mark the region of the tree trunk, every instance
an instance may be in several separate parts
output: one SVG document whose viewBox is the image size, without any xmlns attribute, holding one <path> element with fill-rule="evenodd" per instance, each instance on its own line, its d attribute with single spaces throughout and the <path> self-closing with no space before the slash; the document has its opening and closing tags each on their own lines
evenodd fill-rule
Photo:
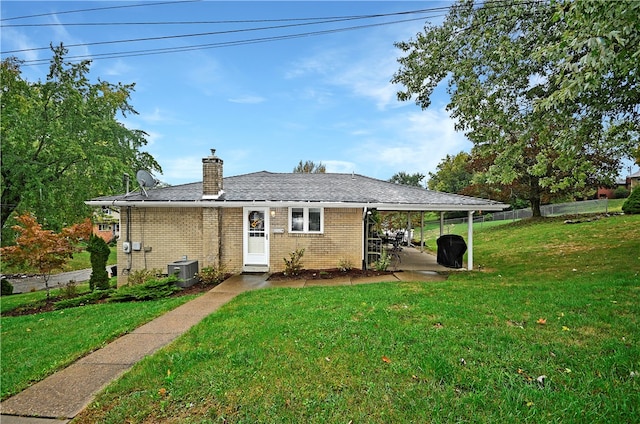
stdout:
<svg viewBox="0 0 640 424">
<path fill-rule="evenodd" d="M 542 198 L 541 188 L 539 184 L 539 179 L 533 176 L 530 181 L 530 188 L 529 199 L 531 207 L 533 217 L 536 218 L 542 217 L 541 210 L 541 196 Z"/>
<path fill-rule="evenodd" d="M 541 210 L 541 204 L 540 197 L 536 197 L 538 198 L 531 198 L 530 201 L 532 213 L 534 218 L 538 217 L 542 217 Z"/>
</svg>

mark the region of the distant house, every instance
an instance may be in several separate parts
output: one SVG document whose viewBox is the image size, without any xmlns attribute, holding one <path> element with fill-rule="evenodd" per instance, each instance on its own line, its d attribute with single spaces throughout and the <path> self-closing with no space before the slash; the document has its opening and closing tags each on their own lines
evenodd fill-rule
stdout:
<svg viewBox="0 0 640 424">
<path fill-rule="evenodd" d="M 404 186 L 355 174 L 320 173 L 316 174 L 259 172 L 223 178 L 223 162 L 212 149 L 211 155 L 202 159 L 203 182 L 149 189 L 145 191 L 98 198 L 85 202 L 89 205 L 119 209 L 121 234 L 118 245 L 118 283 L 124 285 L 128 273 L 142 269 L 167 269 L 168 264 L 183 259 L 198 261 L 199 268 L 221 264 L 230 272 L 278 272 L 284 269 L 284 261 L 294 249 L 305 248 L 303 266 L 308 269 L 323 269 L 336 268 L 340 262 L 349 262 L 355 267 L 368 267 L 376 257 L 369 255 L 370 237 L 368 218 L 371 211 L 465 211 L 470 218 L 475 211 L 500 211 L 509 206 L 494 201 L 427 190 L 417 187 Z M 473 226 L 469 225 L 467 267 L 473 270 Z"/>
<path fill-rule="evenodd" d="M 639 186 L 640 186 L 640 169 L 639 171 L 629 176 L 630 182 L 630 186 L 629 188 L 631 191 L 635 189 Z"/>
<path fill-rule="evenodd" d="M 610 187 L 599 187 L 597 191 L 596 197 L 599 199 L 611 199 L 615 198 L 615 191 L 620 188 L 627 189 L 625 190 L 631 191 L 640 184 L 640 171 L 630 175 L 623 179 L 617 179 L 614 186 Z"/>
<path fill-rule="evenodd" d="M 112 242 L 120 236 L 120 215 L 118 209 L 102 206 L 98 212 L 94 214 L 93 233 L 94 234 L 104 239 L 108 243 Z"/>
</svg>

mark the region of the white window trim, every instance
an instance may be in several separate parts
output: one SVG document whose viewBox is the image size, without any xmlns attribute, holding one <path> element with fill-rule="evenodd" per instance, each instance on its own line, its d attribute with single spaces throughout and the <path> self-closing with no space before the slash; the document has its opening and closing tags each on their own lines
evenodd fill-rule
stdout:
<svg viewBox="0 0 640 424">
<path fill-rule="evenodd" d="M 288 214 L 288 221 L 289 232 L 293 234 L 324 234 L 324 208 L 312 206 L 313 207 L 289 207 Z M 309 209 L 318 209 L 320 212 L 320 231 L 309 231 Z M 293 230 L 292 209 L 303 209 L 303 230 Z"/>
</svg>

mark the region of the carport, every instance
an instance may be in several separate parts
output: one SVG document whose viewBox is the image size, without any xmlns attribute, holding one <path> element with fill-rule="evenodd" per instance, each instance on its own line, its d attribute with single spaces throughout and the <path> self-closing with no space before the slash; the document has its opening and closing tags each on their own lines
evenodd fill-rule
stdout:
<svg viewBox="0 0 640 424">
<path fill-rule="evenodd" d="M 461 204 L 437 205 L 431 205 L 427 209 L 425 204 L 403 204 L 387 205 L 380 204 L 373 208 L 367 209 L 370 211 L 374 209 L 381 212 L 395 212 L 406 213 L 407 217 L 405 231 L 410 231 L 412 224 L 411 216 L 416 213 L 420 214 L 421 228 L 424 228 L 424 216 L 426 212 L 438 212 L 440 217 L 439 224 L 439 237 L 445 236 L 444 225 L 445 212 L 458 212 L 463 211 L 467 213 L 467 219 L 468 225 L 466 241 L 467 249 L 467 270 L 473 270 L 474 265 L 473 244 L 473 218 L 476 211 L 501 211 L 509 206 L 504 204 L 480 199 L 454 195 L 448 195 L 452 198 L 460 201 L 466 203 L 480 200 L 484 203 L 481 207 Z M 428 261 L 428 268 L 436 268 L 440 270 L 449 268 L 444 267 L 436 262 L 434 257 L 434 261 Z M 418 251 L 423 252 L 424 240 L 424 232 L 420 231 L 420 243 Z M 417 263 L 414 255 L 410 267 L 416 269 Z M 428 194 L 444 194 L 427 190 L 422 190 Z M 365 246 L 370 245 L 370 241 L 365 239 Z M 370 233 L 367 228 L 364 233 L 368 236 Z"/>
</svg>

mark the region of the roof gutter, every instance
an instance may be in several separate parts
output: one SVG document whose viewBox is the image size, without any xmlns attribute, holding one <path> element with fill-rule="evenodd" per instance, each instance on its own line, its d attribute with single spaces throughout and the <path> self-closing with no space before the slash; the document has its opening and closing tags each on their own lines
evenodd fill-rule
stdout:
<svg viewBox="0 0 640 424">
<path fill-rule="evenodd" d="M 305 207 L 314 206 L 326 208 L 360 208 L 377 209 L 381 211 L 496 211 L 501 211 L 509 207 L 509 205 L 500 203 L 489 203 L 482 205 L 442 204 L 403 204 L 381 203 L 337 202 L 318 202 L 274 201 L 216 201 L 208 200 L 186 201 L 151 201 L 145 200 L 135 201 L 114 199 L 116 200 L 94 200 L 85 202 L 88 206 L 103 207 L 101 206 L 120 207 L 159 208 L 205 208 L 214 207 L 229 208 L 259 206 L 276 208 L 283 207 Z"/>
</svg>

